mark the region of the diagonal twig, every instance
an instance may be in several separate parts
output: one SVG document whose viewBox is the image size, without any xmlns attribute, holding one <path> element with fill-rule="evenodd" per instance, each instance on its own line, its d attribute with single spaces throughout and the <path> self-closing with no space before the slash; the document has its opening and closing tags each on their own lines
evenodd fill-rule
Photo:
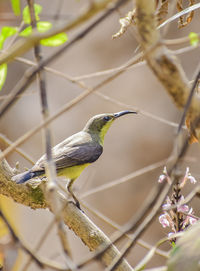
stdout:
<svg viewBox="0 0 200 271">
<path fill-rule="evenodd" d="M 21 80 L 19 81 L 10 94 L 10 98 L 2 103 L 0 106 L 0 116 L 1 118 L 10 107 L 12 105 L 17 101 L 17 95 L 22 94 L 34 79 L 37 73 L 45 66 L 50 63 L 57 58 L 65 51 L 66 51 L 70 48 L 77 42 L 87 35 L 89 33 L 100 23 L 116 10 L 118 8 L 122 5 L 126 3 L 128 0 L 118 0 L 114 3 L 104 12 L 95 20 L 91 23 L 83 30 L 77 34 L 68 42 L 61 48 L 50 56 L 40 62 L 40 64 L 27 70 Z M 9 60 L 4 59 L 0 56 L 0 64 L 5 63 Z M 37 34 L 42 36 L 41 39 L 44 38 L 45 33 L 41 33 L 43 34 Z M 29 49 L 35 45 L 35 43 L 32 43 L 32 45 Z M 20 55 L 15 54 L 13 58 L 18 56 Z M 39 43 L 40 39 L 38 39 Z"/>
<path fill-rule="evenodd" d="M 56 168 L 55 163 L 52 156 L 52 138 L 51 133 L 50 126 L 44 126 L 43 128 L 44 136 L 43 134 L 45 144 L 46 158 L 45 170 L 48 179 L 45 192 L 45 195 L 51 207 L 52 212 L 53 212 L 56 218 L 58 232 L 64 253 L 66 254 L 67 263 L 70 268 L 76 268 L 74 264 L 71 260 L 69 256 L 71 254 L 67 238 L 66 232 L 64 229 L 64 225 L 60 210 L 61 206 L 60 207 L 60 202 L 57 196 L 56 173 Z M 46 87 L 45 74 L 43 70 L 42 70 L 37 73 L 37 76 L 39 87 L 40 96 L 42 111 L 43 122 L 49 117 L 49 112 Z M 30 13 L 32 29 L 36 28 L 36 22 L 34 6 L 34 0 L 27 0 Z M 40 64 L 42 60 L 41 46 L 39 44 L 34 47 L 34 54 L 37 64 Z"/>
</svg>

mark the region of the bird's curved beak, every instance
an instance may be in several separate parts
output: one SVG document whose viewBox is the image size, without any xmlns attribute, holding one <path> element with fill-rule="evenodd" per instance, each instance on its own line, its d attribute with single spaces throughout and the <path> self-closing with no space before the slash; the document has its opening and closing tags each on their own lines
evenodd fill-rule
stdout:
<svg viewBox="0 0 200 271">
<path fill-rule="evenodd" d="M 124 110 L 126 111 L 122 111 L 120 112 L 114 113 L 114 118 L 117 118 L 127 114 L 137 114 L 137 112 L 135 111 Z"/>
</svg>

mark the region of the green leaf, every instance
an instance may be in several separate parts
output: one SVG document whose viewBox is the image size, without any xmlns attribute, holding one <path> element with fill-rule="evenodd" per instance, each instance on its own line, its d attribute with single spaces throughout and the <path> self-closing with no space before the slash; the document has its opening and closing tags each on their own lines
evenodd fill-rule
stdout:
<svg viewBox="0 0 200 271">
<path fill-rule="evenodd" d="M 48 30 L 52 27 L 52 24 L 49 22 L 38 22 L 37 24 L 37 28 L 38 32 L 42 33 Z M 32 26 L 29 26 L 26 28 L 22 31 L 21 31 L 19 35 L 25 37 L 31 36 L 30 35 L 32 32 Z"/>
<path fill-rule="evenodd" d="M 189 36 L 190 42 L 191 45 L 196 47 L 197 46 L 199 42 L 199 38 L 197 33 L 193 32 L 190 32 Z"/>
<path fill-rule="evenodd" d="M 30 36 L 32 32 L 32 26 L 28 26 L 28 27 L 24 29 L 24 30 L 20 32 L 19 36 L 26 37 Z"/>
<path fill-rule="evenodd" d="M 170 256 L 172 256 L 176 254 L 180 249 L 180 247 L 175 244 L 174 246 L 173 244 L 173 247 L 171 251 L 170 252 Z"/>
<path fill-rule="evenodd" d="M 176 249 L 176 244 L 173 240 L 171 243 L 173 249 Z"/>
<path fill-rule="evenodd" d="M 0 90 L 1 90 L 5 82 L 7 75 L 7 64 L 3 64 L 1 65 L 0 66 Z"/>
<path fill-rule="evenodd" d="M 40 42 L 41 45 L 45 46 L 49 46 L 53 47 L 61 45 L 65 43 L 68 39 L 68 37 L 66 33 L 62 32 L 62 33 L 57 34 L 51 37 L 44 39 L 43 38 Z M 51 29 L 52 25 L 51 23 L 46 21 L 42 21 L 37 23 L 37 27 L 38 31 L 42 33 L 42 32 L 49 31 L 47 30 Z"/>
<path fill-rule="evenodd" d="M 13 27 L 5 26 L 6 27 L 2 27 L 0 37 L 0 49 L 4 48 L 3 47 L 3 45 L 6 39 L 11 36 L 17 33 L 18 28 L 17 27 Z"/>
<path fill-rule="evenodd" d="M 18 29 L 17 27 L 3 26 L 5 27 L 2 27 L 1 31 L 1 35 L 5 36 L 6 38 L 11 36 L 15 34 L 16 34 L 16 33 Z"/>
<path fill-rule="evenodd" d="M 52 28 L 52 23 L 51 23 L 47 21 L 41 21 L 37 23 L 37 30 L 42 33 L 47 31 Z"/>
<path fill-rule="evenodd" d="M 68 37 L 66 33 L 60 33 L 58 34 L 46 39 L 42 39 L 40 42 L 40 44 L 42 44 L 44 46 L 49 46 L 53 47 L 54 46 L 58 46 L 64 44 L 68 39 Z"/>
<path fill-rule="evenodd" d="M 42 39 L 40 42 L 41 45 L 46 46 L 53 47 L 61 45 L 65 43 L 68 39 L 68 37 L 66 33 L 60 33 L 58 34 L 53 36 L 45 39 Z M 50 28 L 51 30 L 52 25 L 50 22 L 46 22 L 42 21 L 37 23 L 37 28 L 38 32 L 42 33 L 48 31 Z M 20 33 L 20 36 L 26 37 L 30 35 L 32 32 L 32 28 L 33 27 L 29 26 Z"/>
<path fill-rule="evenodd" d="M 20 15 L 20 0 L 11 0 L 12 8 L 15 15 L 18 16 Z"/>
<path fill-rule="evenodd" d="M 23 20 L 26 24 L 30 24 L 31 22 L 31 18 L 29 8 L 27 5 L 23 10 Z M 37 21 L 41 20 L 39 18 L 39 14 L 40 14 L 42 10 L 42 6 L 37 4 L 34 4 L 34 8 L 36 21 Z"/>
</svg>

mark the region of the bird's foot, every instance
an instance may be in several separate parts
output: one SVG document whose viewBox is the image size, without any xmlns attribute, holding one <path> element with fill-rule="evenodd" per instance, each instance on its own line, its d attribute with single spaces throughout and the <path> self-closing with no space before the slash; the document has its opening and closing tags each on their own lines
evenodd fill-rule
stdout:
<svg viewBox="0 0 200 271">
<path fill-rule="evenodd" d="M 80 206 L 80 204 L 77 198 L 74 194 L 72 190 L 72 185 L 74 180 L 71 180 L 68 185 L 67 188 L 70 194 L 74 200 L 75 202 L 75 204 L 78 208 L 79 209 L 83 212 L 83 211 Z"/>
</svg>

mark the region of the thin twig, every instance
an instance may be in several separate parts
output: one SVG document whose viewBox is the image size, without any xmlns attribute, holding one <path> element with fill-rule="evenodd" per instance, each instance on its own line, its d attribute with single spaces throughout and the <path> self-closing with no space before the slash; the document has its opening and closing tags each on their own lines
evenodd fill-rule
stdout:
<svg viewBox="0 0 200 271">
<path fill-rule="evenodd" d="M 178 124 L 168 120 L 162 118 L 158 116 L 144 110 L 140 109 L 138 109 L 134 106 L 123 103 L 100 92 L 96 90 L 94 94 L 104 99 L 105 100 L 115 104 L 121 107 L 129 109 L 133 109 L 137 111 L 139 113 L 145 116 L 169 125 L 173 127 L 177 127 L 179 125 Z M 89 87 L 85 85 L 85 83 L 78 80 L 77 82 L 74 78 L 69 75 L 63 73 L 52 68 L 46 67 L 44 69 L 49 72 L 62 77 L 68 80 L 72 83 L 74 83 L 78 85 L 80 87 L 87 90 L 89 89 Z M 17 60 L 21 61 L 26 64 L 35 66 L 36 64 L 33 62 L 29 60 L 27 60 L 23 58 L 17 58 Z M 113 71 L 123 71 L 125 70 L 121 69 L 122 67 L 126 68 L 125 64 L 120 67 L 113 69 Z M 138 60 L 139 55 L 138 55 L 133 58 L 133 62 L 131 63 L 137 63 L 137 58 Z"/>
<path fill-rule="evenodd" d="M 44 67 L 45 70 L 54 74 L 65 78 L 69 80 L 73 83 L 77 83 L 77 85 L 79 81 L 83 79 L 90 79 L 94 77 L 97 77 L 106 75 L 122 70 L 128 70 L 136 67 L 140 67 L 142 65 L 146 64 L 146 61 L 143 60 L 144 55 L 140 53 L 139 53 L 125 63 L 119 66 L 114 68 L 96 72 L 88 74 L 84 74 L 79 76 L 71 76 L 63 73 L 47 66 Z M 187 46 L 180 49 L 172 50 L 173 54 L 177 55 L 182 54 L 189 51 L 198 49 L 200 47 L 198 46 L 195 47 L 191 45 Z M 20 57 L 16 57 L 15 60 L 32 66 L 37 66 L 35 65 L 37 64 L 30 60 Z M 161 42 L 165 45 L 165 40 Z M 185 36 L 184 40 L 188 38 L 186 37 Z M 4 49 L 0 51 L 4 52 Z M 178 38 L 177 41 L 178 43 Z M 131 64 L 132 61 L 132 66 Z M 79 82 L 82 83 L 84 82 Z"/>
<path fill-rule="evenodd" d="M 200 76 L 200 69 L 198 64 L 198 72 L 196 76 L 195 74 L 195 79 L 192 86 L 186 103 L 184 109 L 181 119 L 181 120 L 178 127 L 177 134 L 177 136 L 180 132 L 183 125 L 185 121 L 186 116 L 192 101 L 192 99 L 194 95 L 196 87 L 196 86 L 198 83 Z"/>
<path fill-rule="evenodd" d="M 53 17 L 54 20 L 56 21 L 60 19 L 62 8 L 63 8 L 64 0 L 59 0 L 56 7 L 56 11 L 54 16 Z"/>
<path fill-rule="evenodd" d="M 165 159 L 163 160 L 150 165 L 135 171 L 121 178 L 110 182 L 102 185 L 98 187 L 92 189 L 88 191 L 81 195 L 80 194 L 80 198 L 84 198 L 99 192 L 109 189 L 121 184 L 128 182 L 137 177 L 150 172 L 160 167 L 165 165 L 167 162 L 168 161 L 172 160 L 174 158 L 170 157 L 172 158 Z"/>
<path fill-rule="evenodd" d="M 50 126 L 44 126 L 43 130 L 44 132 L 44 137 L 46 156 L 46 160 L 45 169 L 47 176 L 48 180 L 45 193 L 51 207 L 51 209 L 57 219 L 56 218 L 56 223 L 58 231 L 58 235 L 59 235 L 63 250 L 67 257 L 67 263 L 70 268 L 76 269 L 75 265 L 69 259 L 69 255 L 71 255 L 70 249 L 68 243 L 66 232 L 64 229 L 64 225 L 60 210 L 60 202 L 57 196 L 56 173 L 56 168 L 55 163 L 52 156 L 52 138 L 51 133 Z M 37 75 L 39 86 L 41 104 L 43 121 L 47 120 L 49 116 L 49 110 L 48 106 L 46 86 L 45 75 L 42 69 Z M 31 24 L 33 29 L 36 28 L 36 21 L 34 7 L 34 0 L 27 0 L 29 9 L 30 10 Z M 34 53 L 36 61 L 38 65 L 42 62 L 41 48 L 39 44 L 34 47 Z"/>
<path fill-rule="evenodd" d="M 149 224 L 150 224 L 152 220 L 158 212 L 160 207 L 162 204 L 171 187 L 173 186 L 173 181 L 170 186 L 167 185 L 163 185 L 159 190 L 158 188 L 159 193 L 157 193 L 157 196 L 158 200 L 154 200 L 157 198 L 152 196 L 153 200 L 149 206 L 147 204 L 145 208 L 142 209 L 142 210 L 139 214 L 134 223 L 131 223 L 132 227 L 131 230 L 136 229 L 135 233 L 133 235 L 133 240 L 128 242 L 124 248 L 121 256 L 117 257 L 107 269 L 107 271 L 110 270 L 109 271 L 113 270 L 117 267 L 120 262 L 122 257 L 126 256 L 126 255 L 130 249 L 135 243 L 135 242 L 144 231 Z M 181 149 L 180 147 L 180 152 L 178 152 L 173 164 L 170 170 L 169 171 L 170 176 L 171 174 L 177 166 L 180 160 L 185 154 L 188 147 L 188 138 L 186 138 L 182 144 Z M 145 213 L 147 216 L 146 217 L 142 223 L 140 224 L 141 218 L 145 217 Z M 149 215 L 147 215 L 148 213 L 147 211 L 151 208 L 151 205 L 153 208 Z M 118 240 L 120 239 L 122 235 L 121 236 L 114 239 L 114 241 Z M 138 229 L 137 227 L 138 224 Z M 87 261 L 88 263 L 88 258 Z"/>
<path fill-rule="evenodd" d="M 164 28 L 163 27 L 167 24 L 168 24 L 182 16 L 186 14 L 191 12 L 192 11 L 196 10 L 196 9 L 200 8 L 200 3 L 196 3 L 198 4 L 195 4 L 187 8 L 182 11 L 177 13 L 169 18 L 161 24 L 159 25 L 158 29 Z"/>
<path fill-rule="evenodd" d="M 134 56 L 126 62 L 120 66 L 118 67 L 112 68 L 114 69 L 109 69 L 93 73 L 83 75 L 79 76 L 72 77 L 72 81 L 79 81 L 85 79 L 90 79 L 94 77 L 102 76 L 107 75 L 111 73 L 114 73 L 119 71 L 128 69 L 129 68 L 134 66 L 134 67 L 142 65 L 146 62 L 143 61 L 143 53 L 138 53 L 138 54 Z"/>
<path fill-rule="evenodd" d="M 174 45 L 178 45 L 186 43 L 190 43 L 190 38 L 189 36 L 185 36 L 185 37 L 170 39 L 164 39 L 162 42 L 166 45 L 171 45 L 169 46 Z M 199 38 L 200 38 L 200 33 L 196 33 Z"/>
<path fill-rule="evenodd" d="M 36 262 L 39 267 L 44 267 L 43 265 L 34 254 L 34 253 L 31 252 L 23 243 L 19 238 L 13 229 L 11 225 L 6 218 L 1 209 L 0 211 L 0 216 L 3 220 L 9 230 L 10 233 L 12 237 L 14 242 L 17 243 L 19 243 L 21 247 L 31 258 L 32 259 Z"/>
<path fill-rule="evenodd" d="M 93 251 L 99 246 L 104 244 L 106 246 L 111 243 L 110 239 L 81 211 L 72 203 L 72 202 L 68 202 L 65 207 L 63 211 L 63 215 L 65 224 L 82 240 L 84 244 L 88 246 L 91 251 Z M 4 167 L 3 163 L 0 163 L 0 190 L 1 194 L 10 197 L 17 202 L 35 209 L 38 208 L 49 208 L 49 203 L 45 200 L 43 190 L 46 182 L 41 183 L 38 187 L 36 187 L 29 185 L 19 185 L 12 181 L 10 175 L 10 170 Z M 110 264 L 115 257 L 120 253 L 114 245 L 111 245 L 110 249 L 102 255 L 101 260 L 105 266 Z M 118 271 L 131 271 L 132 269 L 126 260 L 123 260 L 122 264 L 119 267 Z M 59 192 L 58 197 L 64 202 L 67 200 L 63 197 Z"/>
<path fill-rule="evenodd" d="M 147 269 L 143 269 L 143 271 L 167 271 L 167 266 L 161 266 L 159 267 Z"/>
<path fill-rule="evenodd" d="M 108 269 L 109 270 L 116 268 L 121 261 L 121 257 L 123 254 L 123 258 L 127 254 L 130 249 L 135 243 L 139 237 L 143 232 L 146 228 L 152 221 L 155 216 L 159 211 L 160 207 L 165 199 L 170 190 L 173 185 L 173 180 L 169 187 L 168 183 L 164 183 L 159 186 L 152 191 L 149 196 L 140 212 L 129 221 L 122 229 L 122 233 L 115 233 L 113 238 L 111 236 L 112 243 L 113 243 L 119 240 L 127 233 L 135 230 L 134 234 L 132 235 L 132 239 L 126 246 L 121 256 L 115 258 L 115 259 L 112 263 Z M 177 166 L 180 160 L 185 154 L 188 147 L 188 141 L 187 138 L 184 142 L 180 151 L 177 155 L 177 157 L 174 157 L 174 162 L 172 166 L 169 170 L 169 174 L 171 175 L 173 171 Z M 100 248 L 91 256 L 89 256 L 84 260 L 78 264 L 78 267 L 82 267 L 86 264 L 90 262 L 94 257 L 97 257 L 107 250 L 107 247 Z M 141 222 L 146 215 L 146 217 L 142 223 Z M 146 214 L 150 211 L 149 215 Z"/>
<path fill-rule="evenodd" d="M 160 240 L 152 247 L 151 248 L 148 253 L 147 253 L 145 257 L 142 258 L 142 259 L 137 265 L 134 269 L 134 271 L 136 271 L 143 270 L 144 268 L 150 260 L 151 260 L 159 246 L 173 238 L 175 238 L 183 236 L 183 232 L 177 232 L 179 233 L 172 234 L 172 236 L 164 238 Z M 169 259 L 169 253 L 167 253 L 168 257 Z"/>
<path fill-rule="evenodd" d="M 10 152 L 29 138 L 37 132 L 42 128 L 50 123 L 65 112 L 70 109 L 77 104 L 82 100 L 88 96 L 95 91 L 99 89 L 109 82 L 123 73 L 125 71 L 119 71 L 102 81 L 92 88 L 89 88 L 78 96 L 65 105 L 60 109 L 53 115 L 45 120 L 42 124 L 40 124 L 31 130 L 29 131 L 24 135 L 13 143 L 13 145 L 9 147 L 0 154 L 0 160 L 7 156 Z M 1 117 L 1 112 L 0 115 Z"/>
<path fill-rule="evenodd" d="M 53 73 L 61 76 L 69 80 L 73 83 L 77 83 L 80 87 L 87 89 L 89 88 L 82 82 L 76 81 L 74 81 L 74 78 L 57 71 L 51 68 L 46 67 L 45 70 L 50 71 L 48 72 L 53 72 Z M 146 116 L 150 117 L 154 119 L 162 122 L 173 126 L 175 127 L 178 125 L 176 124 L 168 121 L 163 119 L 163 118 L 156 116 L 154 114 L 147 112 L 143 110 L 137 110 L 141 113 Z M 115 99 L 109 97 L 101 93 L 97 92 L 96 91 L 96 95 L 100 96 L 106 100 L 110 100 L 109 101 L 119 105 L 124 106 L 131 108 L 133 108 L 132 106 L 128 105 L 125 104 L 120 102 Z M 36 65 L 36 64 L 28 60 L 23 60 L 25 59 L 20 58 L 20 61 L 22 61 L 29 65 Z M 187 48 L 191 49 L 190 50 L 195 48 L 191 46 Z M 137 61 L 137 57 L 136 55 L 135 61 Z M 21 97 L 19 94 L 17 97 Z M 118 70 L 117 67 L 116 70 Z M 121 70 L 120 68 L 119 71 Z"/>
<path fill-rule="evenodd" d="M 122 227 L 121 228 L 121 232 L 115 232 L 111 237 L 112 243 L 114 243 L 118 241 L 122 238 L 123 238 L 125 234 L 129 233 L 130 231 L 134 231 L 140 225 L 142 220 L 146 217 L 150 210 L 154 210 L 150 213 L 151 216 L 153 211 L 153 216 L 159 209 L 157 205 L 157 208 L 153 208 L 155 203 L 155 202 L 159 202 L 164 201 L 165 195 L 168 191 L 169 189 L 168 184 L 163 183 L 163 184 L 154 188 L 149 195 L 147 199 L 144 203 L 140 211 L 135 215 Z M 110 246 L 100 246 L 96 251 L 81 261 L 77 266 L 81 268 L 90 262 L 95 258 L 97 258 L 105 252 L 109 247 Z M 141 227 L 140 230 L 134 237 L 134 240 L 131 242 L 135 242 L 137 238 L 138 239 L 141 232 Z M 118 256 L 120 257 L 115 257 L 115 259 L 119 260 L 120 263 L 122 257 Z M 114 259 L 112 263 L 116 264 Z"/>
<path fill-rule="evenodd" d="M 183 201 L 181 201 L 181 204 L 186 204 L 190 202 L 195 196 L 198 196 L 199 199 L 200 193 L 200 185 L 197 186 L 187 195 Z M 172 208 L 177 208 L 177 207 L 176 205 L 172 205 L 171 208 L 174 209 Z"/>
<path fill-rule="evenodd" d="M 85 207 L 85 208 L 97 217 L 104 221 L 105 222 L 112 227 L 119 231 L 121 231 L 121 227 L 115 222 L 109 218 L 107 217 L 99 211 L 92 206 L 87 203 L 86 202 L 81 200 L 81 206 Z M 154 247 L 143 240 L 142 239 L 138 239 L 137 242 L 137 244 L 144 248 L 148 249 L 146 250 L 150 250 Z M 168 258 L 168 252 L 162 251 L 164 250 L 156 249 L 155 250 L 155 254 L 156 254 L 165 258 Z M 131 236 L 129 234 L 125 234 L 125 236 L 129 239 L 131 239 Z"/>
<path fill-rule="evenodd" d="M 160 198 L 155 204 L 153 209 L 150 213 L 138 227 L 134 233 L 133 236 L 133 240 L 128 242 L 124 247 L 122 251 L 122 255 L 115 259 L 111 265 L 106 269 L 107 271 L 111 271 L 115 269 L 121 261 L 121 257 L 122 257 L 126 256 L 130 249 L 135 243 L 135 242 L 139 236 L 143 233 L 145 229 L 152 221 L 152 220 L 158 212 L 159 209 L 168 193 L 170 189 L 169 189 L 166 185 L 165 188 L 161 191 L 161 196 L 159 196 Z M 147 22 L 148 22 L 147 18 L 150 19 L 154 8 L 154 4 L 151 0 L 146 7 L 147 2 L 142 0 L 142 4 L 139 0 L 137 0 L 136 3 L 137 8 L 139 9 L 138 14 L 138 19 L 140 23 L 140 32 L 143 28 L 144 31 L 144 25 L 142 25 L 141 15 L 145 16 Z M 181 145 L 180 150 L 180 151 L 176 153 L 176 158 L 170 170 L 170 176 L 172 173 L 177 167 L 180 162 L 180 160 L 185 154 L 188 148 L 188 137 L 186 137 L 186 138 Z M 150 32 L 152 27 L 152 32 L 146 45 L 145 43 L 144 46 L 148 46 L 148 43 L 157 41 L 159 37 L 158 33 L 156 33 L 155 29 L 155 22 L 152 22 L 149 30 Z M 174 181 L 176 178 L 174 177 L 172 182 L 170 186 L 170 188 L 173 186 Z M 150 57 L 149 62 L 152 61 Z M 196 124 L 198 123 L 197 121 Z"/>
<path fill-rule="evenodd" d="M 58 58 L 62 53 L 67 51 L 73 45 L 84 37 L 89 33 L 100 23 L 110 15 L 118 8 L 122 5 L 126 3 L 128 0 L 119 0 L 114 4 L 112 5 L 95 20 L 91 23 L 85 29 L 81 31 L 77 34 L 61 48 L 50 56 L 45 59 L 41 61 L 39 65 L 35 67 L 33 67 L 26 71 L 24 76 L 22 78 L 13 89 L 11 93 L 11 98 L 6 101 L 3 102 L 0 106 L 0 117 L 2 117 L 5 113 L 17 100 L 16 96 L 24 92 L 25 90 L 30 84 L 34 79 L 37 73 L 45 66 L 50 63 L 54 60 Z M 1 60 L 2 58 L 0 57 L 0 64 L 2 63 L 6 63 L 6 59 Z M 36 45 L 32 42 L 32 46 Z M 17 53 L 14 57 L 18 56 Z"/>
<path fill-rule="evenodd" d="M 26 160 L 32 164 L 33 166 L 35 163 L 31 157 L 21 149 L 20 148 L 16 148 L 15 151 Z M 5 145 L 5 147 L 7 147 L 13 144 L 14 143 L 10 140 L 4 135 L 0 133 L 0 140 L 3 145 Z"/>
<path fill-rule="evenodd" d="M 36 246 L 34 251 L 37 252 L 35 251 L 39 251 L 39 250 L 44 243 L 44 242 L 49 235 L 50 232 L 54 225 L 55 225 L 56 221 L 55 216 L 54 218 L 48 226 L 45 231 L 43 235 L 41 236 L 39 241 L 37 245 Z M 30 265 L 32 261 L 32 259 L 30 256 L 23 268 L 22 271 L 26 271 Z"/>
<path fill-rule="evenodd" d="M 52 261 L 48 260 L 40 259 L 42 258 L 35 255 L 35 254 L 28 246 L 25 242 L 25 241 L 20 238 L 19 237 L 15 232 L 15 231 L 11 225 L 6 218 L 1 209 L 0 211 L 0 216 L 3 220 L 8 228 L 10 233 L 11 233 L 13 239 L 21 248 L 22 249 L 31 257 L 40 268 L 48 267 L 53 269 L 56 270 L 63 271 L 67 271 L 67 268 L 65 267 L 63 267 L 56 263 Z"/>
<path fill-rule="evenodd" d="M 126 243 L 121 251 L 121 255 L 118 257 L 116 257 L 109 267 L 105 270 L 108 271 L 112 271 L 120 264 L 122 257 L 125 257 L 133 246 L 137 240 L 149 225 L 152 223 L 153 219 L 158 213 L 162 204 L 173 185 L 174 181 L 175 180 L 173 180 L 170 186 L 168 184 L 164 185 L 160 191 L 159 196 L 157 193 L 157 200 L 152 203 L 154 204 L 149 206 L 149 210 L 151 210 L 149 214 L 147 213 L 143 215 L 144 219 L 138 226 L 135 231 L 132 235 L 132 240 L 131 240 Z M 172 173 L 172 172 L 176 167 L 181 158 L 185 153 L 186 149 L 188 146 L 188 144 L 184 144 L 181 149 L 181 153 L 177 158 L 170 171 L 168 172 Z M 187 140 L 186 142 L 183 143 L 187 143 Z M 139 222 L 138 220 L 137 225 Z"/>
</svg>

